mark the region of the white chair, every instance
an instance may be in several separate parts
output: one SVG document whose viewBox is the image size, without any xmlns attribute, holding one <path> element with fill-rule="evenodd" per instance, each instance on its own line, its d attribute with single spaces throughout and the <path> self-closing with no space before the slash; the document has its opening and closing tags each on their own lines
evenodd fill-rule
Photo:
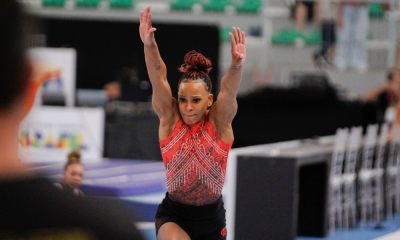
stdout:
<svg viewBox="0 0 400 240">
<path fill-rule="evenodd" d="M 374 200 L 374 219 L 378 228 L 380 226 L 383 219 L 384 197 L 384 190 L 383 181 L 384 171 L 383 164 L 386 148 L 389 129 L 389 123 L 385 123 L 381 125 L 379 140 L 377 147 L 377 151 L 376 158 L 373 171 L 374 184 L 373 188 Z"/>
<path fill-rule="evenodd" d="M 343 187 L 343 212 L 344 228 L 348 229 L 351 227 L 356 227 L 356 211 L 357 207 L 356 200 L 356 166 L 359 150 L 360 152 L 360 144 L 363 130 L 362 127 L 352 127 L 349 139 L 348 147 L 346 153 L 345 166 L 344 173 L 342 177 Z"/>
<path fill-rule="evenodd" d="M 388 220 L 391 220 L 393 216 L 393 205 L 395 209 L 395 213 L 400 214 L 400 179 L 399 175 L 400 159 L 399 145 L 400 141 L 400 134 L 399 125 L 394 126 L 393 138 L 390 144 L 389 150 L 388 163 L 386 169 L 386 204 L 387 216 Z"/>
<path fill-rule="evenodd" d="M 344 129 L 338 129 L 336 132 L 333 151 L 332 156 L 330 168 L 329 181 L 329 228 L 332 235 L 336 228 L 336 222 L 338 227 L 342 229 L 342 192 L 341 188 L 343 163 L 345 154 L 347 137 L 348 133 L 348 128 Z"/>
<path fill-rule="evenodd" d="M 364 140 L 363 149 L 361 168 L 358 174 L 359 190 L 359 202 L 361 214 L 361 221 L 365 227 L 368 221 L 372 217 L 373 209 L 373 187 L 372 189 L 373 173 L 372 168 L 373 162 L 373 158 L 376 146 L 376 141 L 378 128 L 377 124 L 367 126 L 367 132 Z"/>
</svg>

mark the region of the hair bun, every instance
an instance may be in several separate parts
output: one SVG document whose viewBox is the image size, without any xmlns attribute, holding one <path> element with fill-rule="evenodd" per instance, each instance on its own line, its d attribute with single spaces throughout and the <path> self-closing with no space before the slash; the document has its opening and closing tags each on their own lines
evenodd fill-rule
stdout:
<svg viewBox="0 0 400 240">
<path fill-rule="evenodd" d="M 74 163 L 80 163 L 80 159 L 81 155 L 79 151 L 73 151 L 69 154 L 68 155 L 68 163 L 67 163 L 68 165 Z"/>
<path fill-rule="evenodd" d="M 179 68 L 180 71 L 184 73 L 191 72 L 203 72 L 207 74 L 209 74 L 210 70 L 212 69 L 211 65 L 212 65 L 210 60 L 205 57 L 200 53 L 199 53 L 194 50 L 191 51 L 185 55 L 184 60 L 185 63 Z"/>
</svg>

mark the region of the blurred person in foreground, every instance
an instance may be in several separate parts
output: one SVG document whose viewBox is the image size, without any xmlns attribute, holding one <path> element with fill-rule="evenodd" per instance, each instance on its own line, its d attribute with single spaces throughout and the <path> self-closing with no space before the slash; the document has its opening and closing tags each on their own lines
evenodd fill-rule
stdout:
<svg viewBox="0 0 400 240">
<path fill-rule="evenodd" d="M 81 154 L 79 151 L 75 150 L 68 154 L 68 159 L 66 164 L 65 165 L 63 173 L 63 181 L 54 184 L 55 186 L 64 191 L 70 194 L 72 194 L 76 196 L 82 197 L 86 196 L 84 194 L 79 188 L 82 183 L 84 176 L 84 172 L 85 170 L 83 165 L 80 160 L 81 156 Z"/>
<path fill-rule="evenodd" d="M 396 108 L 398 104 L 400 97 L 400 70 L 396 68 L 392 68 L 387 71 L 386 78 L 384 82 L 379 86 L 371 90 L 365 94 L 364 99 L 366 103 L 376 103 L 379 109 L 378 122 L 386 121 L 387 122 L 393 122 L 396 116 Z"/>
<path fill-rule="evenodd" d="M 120 205 L 111 205 L 100 200 L 85 198 L 79 198 L 58 190 L 51 182 L 40 176 L 33 175 L 20 161 L 18 157 L 18 137 L 19 123 L 25 116 L 34 99 L 36 88 L 41 85 L 36 82 L 41 76 L 59 71 L 53 67 L 28 62 L 25 56 L 26 28 L 24 28 L 26 19 L 20 5 L 14 0 L 0 0 L 0 62 L 1 66 L 0 75 L 0 199 L 0 239 L 143 239 L 133 224 L 131 217 L 125 213 L 125 209 Z"/>
</svg>

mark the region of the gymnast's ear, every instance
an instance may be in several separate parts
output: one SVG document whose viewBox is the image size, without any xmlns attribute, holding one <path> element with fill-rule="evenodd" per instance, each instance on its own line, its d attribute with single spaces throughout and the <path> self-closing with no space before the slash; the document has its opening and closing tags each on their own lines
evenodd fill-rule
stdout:
<svg viewBox="0 0 400 240">
<path fill-rule="evenodd" d="M 212 107 L 211 106 L 213 103 L 213 94 L 209 94 L 208 99 L 208 107 Z"/>
</svg>

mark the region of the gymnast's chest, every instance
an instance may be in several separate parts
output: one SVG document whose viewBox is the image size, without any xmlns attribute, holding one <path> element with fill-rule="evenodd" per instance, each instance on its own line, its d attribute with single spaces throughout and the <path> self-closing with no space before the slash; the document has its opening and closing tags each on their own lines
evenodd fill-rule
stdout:
<svg viewBox="0 0 400 240">
<path fill-rule="evenodd" d="M 207 141 L 201 131 L 191 131 L 189 130 L 182 136 L 166 154 L 165 159 L 167 164 L 172 162 L 175 166 L 183 164 L 188 161 L 196 160 L 200 163 L 210 156 L 213 152 L 213 148 L 211 144 Z"/>
</svg>

